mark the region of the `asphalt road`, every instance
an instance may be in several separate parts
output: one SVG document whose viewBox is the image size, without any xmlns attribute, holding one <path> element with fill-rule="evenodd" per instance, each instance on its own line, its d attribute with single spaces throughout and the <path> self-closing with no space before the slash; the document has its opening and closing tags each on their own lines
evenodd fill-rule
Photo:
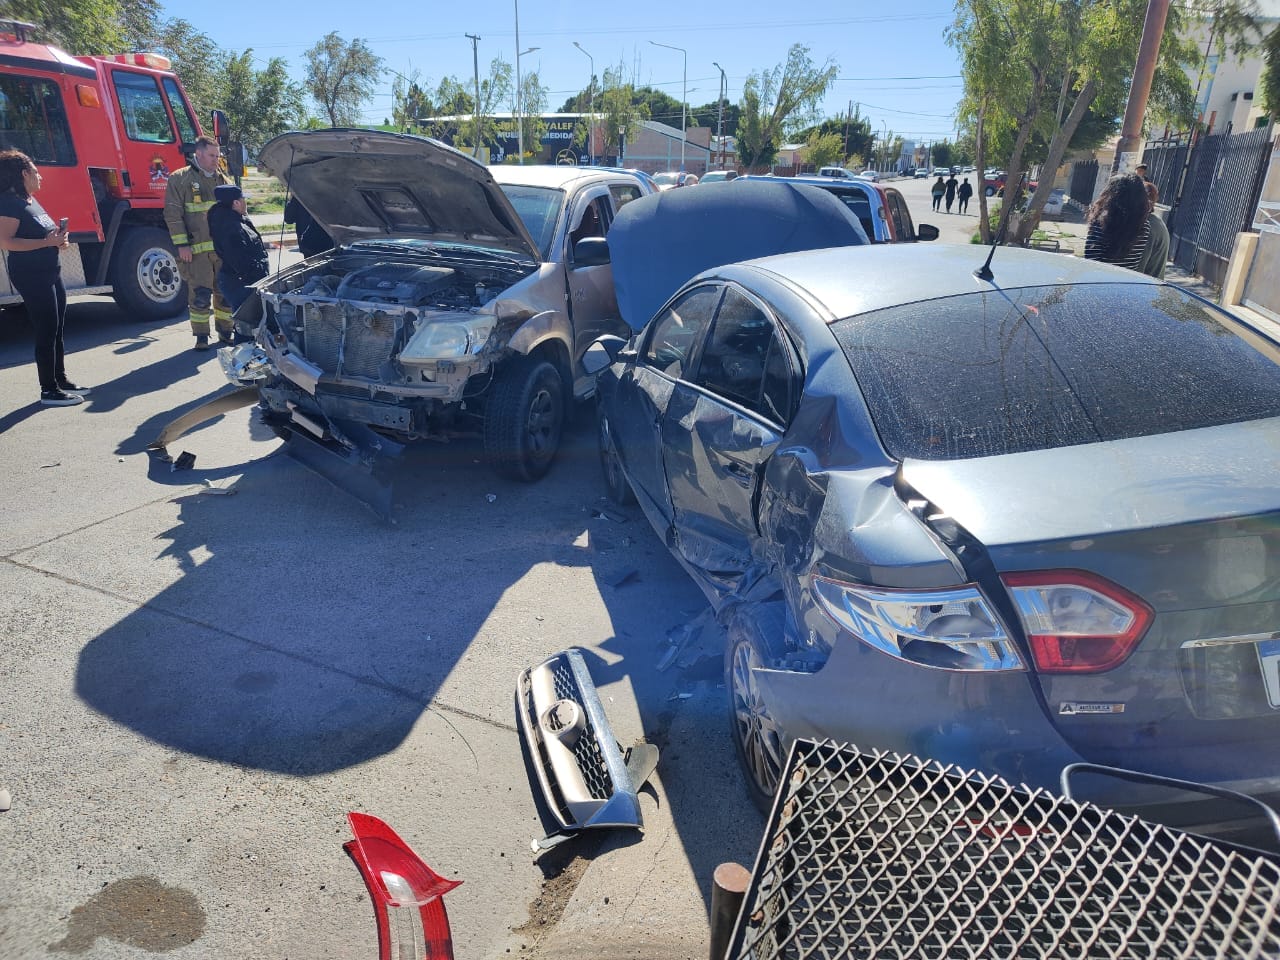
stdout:
<svg viewBox="0 0 1280 960">
<path fill-rule="evenodd" d="M 26 321 L 15 311 L 0 312 L 0 455 L 5 509 L 0 531 L 0 782 L 13 804 L 0 818 L 0 956 L 174 957 L 368 958 L 376 955 L 375 927 L 362 880 L 344 852 L 347 810 L 383 817 L 439 873 L 465 882 L 446 897 L 459 957 L 705 957 L 711 872 L 723 860 L 751 863 L 763 824 L 742 787 L 727 729 L 718 633 L 709 628 L 670 670 L 657 670 L 667 635 L 703 613 L 706 604 L 637 511 L 599 519 L 601 492 L 591 419 L 581 412 L 553 473 L 534 486 L 498 480 L 469 443 L 414 449 L 398 471 L 394 527 L 281 453 L 279 441 L 242 409 L 200 428 L 174 446 L 196 455 L 194 470 L 173 473 L 144 449 L 169 419 L 226 389 L 214 353 L 194 353 L 184 322 L 138 323 L 101 298 L 82 298 L 69 308 L 67 372 L 95 392 L 80 408 L 41 408 Z M 543 832 L 514 726 L 513 691 L 518 671 L 571 644 L 583 648 L 620 743 L 649 738 L 664 751 L 653 787 L 642 795 L 644 833 L 576 839 L 535 861 L 528 842 Z"/>
</svg>

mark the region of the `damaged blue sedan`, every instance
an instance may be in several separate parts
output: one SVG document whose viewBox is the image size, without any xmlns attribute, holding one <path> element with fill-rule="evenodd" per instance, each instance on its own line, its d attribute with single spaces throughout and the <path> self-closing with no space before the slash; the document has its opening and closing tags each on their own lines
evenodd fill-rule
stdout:
<svg viewBox="0 0 1280 960">
<path fill-rule="evenodd" d="M 1269 801 L 1280 795 L 1280 349 L 1252 326 L 1179 288 L 1130 271 L 1070 257 L 1002 247 L 985 267 L 986 249 L 947 245 L 842 247 L 711 266 L 725 216 L 702 187 L 681 201 L 706 205 L 673 223 L 653 197 L 627 207 L 609 235 L 620 308 L 636 335 L 597 343 L 599 447 L 609 497 L 636 501 L 671 551 L 701 587 L 728 630 L 725 671 L 733 736 L 753 799 L 768 805 L 792 739 L 826 737 L 933 758 L 1055 790 L 1064 766 L 1083 761 L 1229 788 Z M 1120 784 L 1095 773 L 1076 795 L 1133 808 L 1165 822 L 1237 828 L 1252 816 L 1214 797 Z M 695 251 L 700 275 L 690 276 L 681 252 Z M 680 236 L 677 246 L 653 243 L 663 234 Z"/>
</svg>

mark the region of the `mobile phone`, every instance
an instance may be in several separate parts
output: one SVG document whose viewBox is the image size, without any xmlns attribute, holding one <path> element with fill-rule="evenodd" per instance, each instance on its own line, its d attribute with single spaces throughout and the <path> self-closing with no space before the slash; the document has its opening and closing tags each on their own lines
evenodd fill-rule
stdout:
<svg viewBox="0 0 1280 960">
<path fill-rule="evenodd" d="M 59 232 L 66 232 L 70 218 L 64 217 L 59 220 Z"/>
</svg>

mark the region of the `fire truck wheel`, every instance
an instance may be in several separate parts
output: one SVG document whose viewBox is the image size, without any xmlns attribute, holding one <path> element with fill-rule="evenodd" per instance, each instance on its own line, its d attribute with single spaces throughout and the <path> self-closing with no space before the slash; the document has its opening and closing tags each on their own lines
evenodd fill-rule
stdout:
<svg viewBox="0 0 1280 960">
<path fill-rule="evenodd" d="M 121 237 L 113 259 L 111 278 L 114 299 L 121 309 L 143 320 L 161 319 L 177 315 L 185 309 L 187 301 L 186 287 L 179 273 L 176 255 L 165 231 L 157 228 L 141 227 L 131 229 Z"/>
</svg>

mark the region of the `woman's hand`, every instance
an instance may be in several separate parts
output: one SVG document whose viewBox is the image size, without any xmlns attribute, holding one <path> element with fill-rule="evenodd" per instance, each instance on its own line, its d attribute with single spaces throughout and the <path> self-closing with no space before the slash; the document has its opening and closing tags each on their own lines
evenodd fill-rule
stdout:
<svg viewBox="0 0 1280 960">
<path fill-rule="evenodd" d="M 69 232 L 66 228 L 56 230 L 45 238 L 48 246 L 66 249 L 69 245 Z"/>
</svg>

